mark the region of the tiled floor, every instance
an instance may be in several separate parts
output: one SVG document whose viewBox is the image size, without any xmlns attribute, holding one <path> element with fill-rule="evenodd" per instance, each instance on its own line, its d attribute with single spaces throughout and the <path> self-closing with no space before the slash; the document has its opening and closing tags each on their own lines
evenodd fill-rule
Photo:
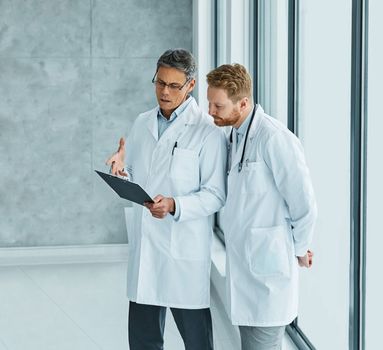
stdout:
<svg viewBox="0 0 383 350">
<path fill-rule="evenodd" d="M 126 276 L 126 263 L 121 263 L 40 265 L 24 266 L 0 267 L 0 350 L 128 350 L 126 335 L 128 302 L 125 296 Z M 215 290 L 212 287 L 212 299 L 211 306 L 213 321 L 215 350 L 239 350 L 239 332 L 231 326 Z M 170 312 L 167 312 L 165 332 L 165 350 L 184 350 L 183 344 Z"/>
<path fill-rule="evenodd" d="M 127 350 L 126 331 L 127 324 L 126 319 L 128 302 L 125 296 L 126 274 L 126 263 L 105 263 L 101 264 L 76 264 L 0 267 L 0 350 Z M 220 318 L 219 301 L 212 300 L 212 307 L 216 350 L 232 350 L 237 349 L 224 327 L 225 321 Z M 183 344 L 169 311 L 167 317 L 165 335 L 165 350 L 183 350 Z"/>
</svg>

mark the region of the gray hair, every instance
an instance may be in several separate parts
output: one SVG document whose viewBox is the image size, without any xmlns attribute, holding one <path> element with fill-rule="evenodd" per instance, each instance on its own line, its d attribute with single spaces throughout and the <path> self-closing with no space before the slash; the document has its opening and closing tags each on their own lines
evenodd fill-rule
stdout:
<svg viewBox="0 0 383 350">
<path fill-rule="evenodd" d="M 192 54 L 188 51 L 184 49 L 169 49 L 164 52 L 160 57 L 157 62 L 157 71 L 161 67 L 175 68 L 185 73 L 187 80 L 191 80 L 195 77 L 196 69 L 196 63 L 194 58 Z"/>
</svg>

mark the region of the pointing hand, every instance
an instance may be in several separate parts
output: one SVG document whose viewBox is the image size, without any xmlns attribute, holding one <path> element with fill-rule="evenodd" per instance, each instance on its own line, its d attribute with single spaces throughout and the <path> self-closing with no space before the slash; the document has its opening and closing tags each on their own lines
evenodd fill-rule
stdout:
<svg viewBox="0 0 383 350">
<path fill-rule="evenodd" d="M 124 172 L 124 168 L 125 148 L 125 140 L 122 138 L 120 138 L 119 143 L 119 147 L 116 153 L 113 154 L 105 163 L 111 167 L 110 172 L 113 175 L 127 176 L 127 173 Z"/>
</svg>

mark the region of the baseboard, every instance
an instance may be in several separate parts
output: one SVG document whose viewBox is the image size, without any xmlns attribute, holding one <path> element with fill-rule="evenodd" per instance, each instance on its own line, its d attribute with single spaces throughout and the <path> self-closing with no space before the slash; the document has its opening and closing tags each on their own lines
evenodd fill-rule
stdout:
<svg viewBox="0 0 383 350">
<path fill-rule="evenodd" d="M 0 266 L 25 265 L 56 264 L 77 263 L 86 263 L 123 262 L 127 261 L 128 249 L 128 244 L 97 244 L 93 245 L 58 246 L 26 247 L 18 247 L 0 248 Z"/>
<path fill-rule="evenodd" d="M 96 244 L 92 245 L 51 246 L 23 247 L 8 247 L 0 248 L 0 266 L 20 265 L 41 264 L 56 264 L 73 263 L 112 262 L 127 261 L 128 249 L 128 244 Z M 224 290 L 225 269 L 225 250 L 223 244 L 214 236 L 212 260 L 212 278 L 217 286 L 217 290 L 221 291 Z M 223 295 L 220 295 L 224 301 Z"/>
</svg>

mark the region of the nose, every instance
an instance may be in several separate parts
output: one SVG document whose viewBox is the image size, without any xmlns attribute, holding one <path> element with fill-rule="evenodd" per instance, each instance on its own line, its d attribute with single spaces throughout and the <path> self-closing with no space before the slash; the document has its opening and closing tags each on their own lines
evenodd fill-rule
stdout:
<svg viewBox="0 0 383 350">
<path fill-rule="evenodd" d="M 166 87 L 162 89 L 161 93 L 161 97 L 164 98 L 168 98 L 170 94 L 169 93 L 169 89 L 170 88 Z"/>
<path fill-rule="evenodd" d="M 209 104 L 208 109 L 208 111 L 209 115 L 213 115 L 214 111 L 212 106 Z"/>
</svg>

